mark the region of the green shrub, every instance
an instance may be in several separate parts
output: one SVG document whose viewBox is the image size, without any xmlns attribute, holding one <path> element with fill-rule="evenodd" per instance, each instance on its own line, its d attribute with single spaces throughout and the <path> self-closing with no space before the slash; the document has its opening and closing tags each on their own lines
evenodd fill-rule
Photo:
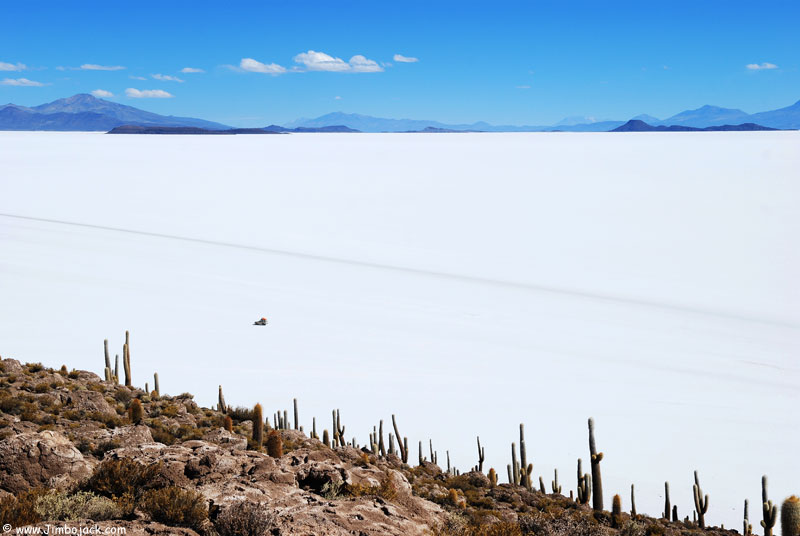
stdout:
<svg viewBox="0 0 800 536">
<path fill-rule="evenodd" d="M 42 521 L 70 521 L 82 519 L 89 519 L 97 521 L 119 518 L 122 512 L 118 505 L 110 499 L 87 492 L 78 492 L 74 494 L 69 494 L 53 490 L 37 498 L 34 509 Z"/>
<path fill-rule="evenodd" d="M 199 530 L 208 518 L 208 509 L 204 498 L 202 494 L 175 486 L 171 486 L 161 489 L 146 491 L 139 504 L 140 509 L 150 516 L 152 520 L 170 525 L 183 526 Z"/>
<path fill-rule="evenodd" d="M 215 521 L 215 528 L 220 536 L 260 536 L 268 534 L 274 523 L 276 517 L 274 512 L 268 511 L 263 504 L 240 501 L 231 505 L 221 512 Z"/>
<path fill-rule="evenodd" d="M 27 371 L 31 373 L 36 373 L 41 371 L 44 370 L 44 366 L 40 363 L 32 363 L 26 365 Z"/>
<path fill-rule="evenodd" d="M 44 382 L 35 385 L 34 390 L 34 392 L 39 393 L 39 394 L 48 392 L 50 389 L 50 385 Z"/>
</svg>

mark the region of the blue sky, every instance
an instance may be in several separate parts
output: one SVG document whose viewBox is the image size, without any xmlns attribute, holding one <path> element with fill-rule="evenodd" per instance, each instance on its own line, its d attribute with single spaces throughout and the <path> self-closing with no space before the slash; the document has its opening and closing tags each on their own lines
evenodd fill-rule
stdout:
<svg viewBox="0 0 800 536">
<path fill-rule="evenodd" d="M 108 99 L 160 113 L 200 117 L 238 126 L 261 126 L 340 111 L 399 118 L 429 119 L 455 123 L 483 120 L 497 124 L 552 124 L 567 116 L 587 116 L 599 119 L 626 119 L 644 112 L 661 118 L 708 103 L 752 112 L 787 106 L 800 99 L 800 2 L 677 1 L 379 2 L 210 2 L 196 1 L 79 2 L 3 1 L 0 15 L 0 102 L 33 105 L 78 93 L 100 90 L 114 94 Z M 204 72 L 181 73 L 187 66 Z M 397 55 L 418 61 L 398 61 Z"/>
</svg>

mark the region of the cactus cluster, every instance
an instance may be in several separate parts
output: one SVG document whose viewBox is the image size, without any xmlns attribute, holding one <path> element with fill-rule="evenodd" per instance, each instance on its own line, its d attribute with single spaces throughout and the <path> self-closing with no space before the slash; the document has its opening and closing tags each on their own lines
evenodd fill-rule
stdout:
<svg viewBox="0 0 800 536">
<path fill-rule="evenodd" d="M 582 468 L 582 459 L 577 459 L 577 498 L 579 503 L 583 504 L 587 504 L 591 498 L 592 490 L 592 481 L 590 473 L 583 473 Z"/>
<path fill-rule="evenodd" d="M 773 505 L 772 501 L 768 500 L 767 485 L 767 477 L 765 474 L 762 478 L 762 518 L 761 525 L 764 529 L 764 536 L 772 536 L 773 528 L 775 525 L 777 518 L 777 506 Z"/>
</svg>

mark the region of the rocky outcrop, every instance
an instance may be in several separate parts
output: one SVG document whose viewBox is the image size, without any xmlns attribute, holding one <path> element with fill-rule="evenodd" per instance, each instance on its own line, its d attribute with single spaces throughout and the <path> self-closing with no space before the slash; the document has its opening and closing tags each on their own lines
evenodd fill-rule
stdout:
<svg viewBox="0 0 800 536">
<path fill-rule="evenodd" d="M 64 487 L 90 475 L 96 462 L 83 456 L 79 450 L 62 434 L 52 431 L 44 431 L 36 433 L 24 433 L 10 437 L 0 442 L 0 489 L 13 493 L 17 493 L 36 487 L 49 487 L 53 488 Z"/>
</svg>

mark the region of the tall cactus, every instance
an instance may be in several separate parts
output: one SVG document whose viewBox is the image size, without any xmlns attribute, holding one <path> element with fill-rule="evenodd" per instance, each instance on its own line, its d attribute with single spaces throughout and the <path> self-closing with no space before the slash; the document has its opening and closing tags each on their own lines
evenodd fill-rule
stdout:
<svg viewBox="0 0 800 536">
<path fill-rule="evenodd" d="M 104 339 L 104 351 L 105 363 L 105 367 L 109 369 L 109 371 L 111 370 L 111 366 L 109 348 L 109 344 L 108 339 Z"/>
<path fill-rule="evenodd" d="M 531 490 L 532 488 L 532 482 L 531 478 L 532 466 L 527 463 L 526 448 L 524 433 L 524 424 L 521 423 L 519 428 L 520 432 L 520 461 L 522 470 L 521 473 L 522 484 L 526 489 Z"/>
<path fill-rule="evenodd" d="M 222 412 L 223 414 L 227 414 L 228 410 L 223 393 L 222 387 L 223 386 L 219 385 L 218 400 L 218 411 Z"/>
<path fill-rule="evenodd" d="M 497 474 L 494 468 L 490 468 L 488 474 L 488 478 L 490 483 L 490 487 L 494 488 L 498 485 L 497 484 L 498 479 Z"/>
<path fill-rule="evenodd" d="M 588 422 L 589 432 L 589 441 L 591 461 L 591 466 L 593 493 L 593 509 L 596 511 L 603 511 L 603 497 L 602 482 L 600 464 L 603 458 L 603 452 L 598 453 L 596 449 L 594 431 L 594 422 L 593 418 L 589 418 Z"/>
<path fill-rule="evenodd" d="M 622 511 L 621 504 L 621 498 L 618 494 L 614 494 L 612 502 L 612 517 L 611 515 L 612 523 L 612 527 L 617 528 L 621 526 L 622 522 L 621 511 Z"/>
<path fill-rule="evenodd" d="M 322 441 L 325 446 L 330 448 L 331 444 L 328 430 L 324 428 L 323 433 L 323 437 Z"/>
<path fill-rule="evenodd" d="M 792 495 L 783 502 L 781 509 L 781 524 L 782 536 L 800 536 L 800 499 L 796 496 Z"/>
<path fill-rule="evenodd" d="M 156 394 L 156 396 L 160 396 L 160 392 L 159 379 L 158 372 L 154 373 L 154 390 Z"/>
<path fill-rule="evenodd" d="M 521 480 L 520 471 L 520 466 L 517 457 L 516 448 L 516 444 L 512 442 L 512 461 L 513 483 L 515 485 L 520 485 L 520 478 Z"/>
<path fill-rule="evenodd" d="M 345 431 L 345 427 L 341 425 L 340 415 L 340 411 L 337 409 L 332 411 L 333 427 L 333 439 L 332 443 L 333 447 L 339 446 L 344 447 L 346 446 L 346 440 L 344 436 Z"/>
<path fill-rule="evenodd" d="M 132 385 L 131 367 L 130 352 L 131 354 L 130 336 L 129 331 L 126 330 L 125 335 L 124 354 L 123 358 L 124 362 L 126 378 L 125 383 L 126 386 L 131 387 Z"/>
<path fill-rule="evenodd" d="M 131 370 L 129 352 L 129 347 L 127 343 L 123 345 L 123 364 L 125 376 L 125 386 L 130 387 L 132 386 Z"/>
<path fill-rule="evenodd" d="M 113 374 L 115 383 L 118 385 L 119 383 L 119 356 L 117 353 L 115 356 L 115 364 Z"/>
<path fill-rule="evenodd" d="M 767 477 L 765 474 L 762 478 L 762 518 L 761 525 L 764 529 L 764 536 L 772 536 L 773 531 L 777 518 L 777 506 L 773 505 L 772 501 L 768 500 L 767 485 Z"/>
<path fill-rule="evenodd" d="M 743 530 L 742 534 L 745 536 L 750 536 L 752 533 L 752 525 L 749 521 L 749 502 L 746 498 L 744 501 Z"/>
<path fill-rule="evenodd" d="M 665 481 L 665 506 L 663 516 L 668 522 L 671 517 L 671 508 L 669 488 L 669 483 Z"/>
<path fill-rule="evenodd" d="M 542 494 L 546 494 L 546 487 L 543 479 L 542 476 L 539 476 L 539 489 Z"/>
<path fill-rule="evenodd" d="M 562 490 L 562 486 L 558 483 L 558 472 L 557 468 L 555 469 L 554 470 L 554 479 L 555 480 L 551 481 L 551 486 L 553 493 L 558 494 L 560 494 Z"/>
<path fill-rule="evenodd" d="M 260 449 L 262 445 L 263 439 L 264 418 L 263 417 L 262 407 L 258 402 L 254 408 L 252 420 L 253 427 L 252 440 L 256 447 L 256 449 Z"/>
<path fill-rule="evenodd" d="M 634 484 L 631 484 L 631 517 L 634 518 L 637 516 L 635 501 L 635 493 Z"/>
<path fill-rule="evenodd" d="M 397 425 L 395 416 L 396 415 L 392 414 L 392 421 L 395 434 L 403 463 L 408 463 L 408 456 L 407 439 L 400 435 Z"/>
<path fill-rule="evenodd" d="M 299 429 L 299 418 L 298 407 L 298 403 L 296 398 L 293 399 L 294 417 L 294 429 L 297 430 Z"/>
<path fill-rule="evenodd" d="M 705 528 L 705 522 L 704 517 L 708 510 L 709 502 L 709 498 L 707 494 L 704 496 L 702 489 L 699 482 L 698 472 L 694 470 L 694 475 L 695 483 L 693 487 L 694 503 L 697 514 L 698 522 L 700 528 Z"/>
<path fill-rule="evenodd" d="M 378 449 L 381 457 L 386 457 L 386 450 L 384 442 L 383 422 L 382 418 L 379 423 Z"/>
<path fill-rule="evenodd" d="M 478 471 L 482 473 L 483 469 L 483 465 L 485 460 L 485 453 L 484 449 L 481 445 L 479 436 L 477 436 L 478 459 L 479 462 L 478 467 Z"/>
</svg>

